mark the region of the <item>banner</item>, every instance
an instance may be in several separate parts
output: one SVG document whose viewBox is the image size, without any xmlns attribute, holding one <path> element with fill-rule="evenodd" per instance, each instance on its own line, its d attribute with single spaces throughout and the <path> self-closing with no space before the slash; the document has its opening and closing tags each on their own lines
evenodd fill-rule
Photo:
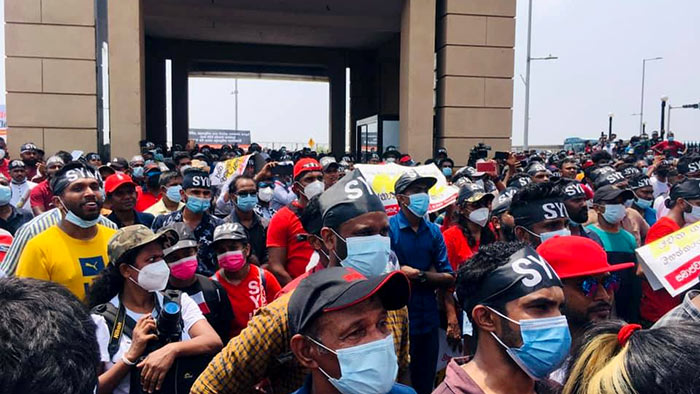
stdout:
<svg viewBox="0 0 700 394">
<path fill-rule="evenodd" d="M 654 290 L 665 288 L 671 296 L 675 296 L 689 289 L 699 282 L 700 266 L 700 221 L 635 250 L 637 258 L 643 269 L 648 282 Z"/>
<path fill-rule="evenodd" d="M 220 145 L 226 144 L 231 145 L 237 144 L 248 145 L 251 143 L 251 132 L 247 130 L 209 129 L 198 129 L 190 128 L 188 139 L 192 139 L 201 145 L 205 145 L 209 144 Z"/>
<path fill-rule="evenodd" d="M 227 160 L 222 162 L 218 162 L 215 167 L 213 172 L 210 174 L 210 178 L 212 185 L 216 186 L 229 183 L 227 182 L 235 175 L 242 175 L 248 164 L 248 160 L 253 155 L 246 155 Z"/>
<path fill-rule="evenodd" d="M 394 194 L 394 184 L 399 177 L 404 173 L 410 170 L 414 170 L 423 176 L 428 176 L 436 178 L 437 182 L 429 191 L 430 199 L 430 203 L 428 212 L 432 213 L 441 209 L 455 202 L 458 194 L 458 189 L 456 186 L 448 185 L 446 179 L 439 168 L 432 164 L 413 167 L 402 166 L 394 163 L 386 164 L 356 164 L 355 168 L 359 169 L 382 201 L 385 209 L 388 216 L 392 216 L 398 213 L 399 207 Z"/>
</svg>

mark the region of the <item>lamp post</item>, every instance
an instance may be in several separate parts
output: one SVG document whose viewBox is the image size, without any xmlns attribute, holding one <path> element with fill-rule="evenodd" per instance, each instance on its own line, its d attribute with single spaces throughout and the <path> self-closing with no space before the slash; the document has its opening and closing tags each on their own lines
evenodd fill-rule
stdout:
<svg viewBox="0 0 700 394">
<path fill-rule="evenodd" d="M 687 104 L 680 106 L 676 106 L 674 107 L 669 104 L 668 109 L 668 117 L 667 121 L 666 126 L 667 131 L 670 132 L 672 131 L 671 126 L 671 117 L 672 109 L 700 109 L 700 103 L 697 103 L 693 104 Z"/>
<path fill-rule="evenodd" d="M 553 60 L 559 58 L 551 55 L 545 57 L 535 58 L 531 57 L 531 43 L 532 21 L 532 7 L 533 1 L 529 0 L 528 13 L 528 22 L 527 45 L 527 54 L 525 84 L 525 97 L 524 120 L 524 130 L 523 149 L 527 151 L 529 148 L 529 109 L 530 87 L 530 75 L 531 61 L 536 60 Z"/>
<path fill-rule="evenodd" d="M 608 114 L 609 120 L 608 140 L 609 141 L 611 141 L 612 137 L 612 131 L 613 119 L 614 115 L 612 112 Z"/>
<path fill-rule="evenodd" d="M 660 136 L 663 140 L 664 137 L 665 131 L 665 121 L 664 123 L 665 116 L 665 112 L 666 104 L 668 100 L 668 96 L 665 95 L 661 97 L 661 117 L 660 132 Z"/>
<path fill-rule="evenodd" d="M 644 102 L 644 98 L 645 76 L 645 65 L 647 61 L 652 61 L 664 59 L 661 57 L 655 57 L 653 58 L 647 58 L 643 59 L 642 81 L 641 92 L 640 116 L 640 134 L 643 130 L 643 118 Z"/>
</svg>

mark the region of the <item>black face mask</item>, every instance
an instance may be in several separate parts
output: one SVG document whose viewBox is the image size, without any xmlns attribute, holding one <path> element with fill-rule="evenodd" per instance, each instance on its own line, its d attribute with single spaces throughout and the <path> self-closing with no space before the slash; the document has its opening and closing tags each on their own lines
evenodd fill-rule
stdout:
<svg viewBox="0 0 700 394">
<path fill-rule="evenodd" d="M 23 159 L 23 162 L 27 165 L 31 166 L 35 166 L 38 160 L 36 159 Z"/>
</svg>

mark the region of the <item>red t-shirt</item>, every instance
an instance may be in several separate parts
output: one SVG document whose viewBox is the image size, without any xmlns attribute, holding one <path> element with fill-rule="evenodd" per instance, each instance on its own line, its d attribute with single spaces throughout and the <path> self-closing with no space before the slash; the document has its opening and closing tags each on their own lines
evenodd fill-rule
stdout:
<svg viewBox="0 0 700 394">
<path fill-rule="evenodd" d="M 322 264 L 319 263 L 310 270 L 305 272 L 301 275 L 295 278 L 284 286 L 276 295 L 275 299 L 293 291 L 299 284 L 302 280 L 308 277 L 308 276 L 325 268 Z"/>
<path fill-rule="evenodd" d="M 673 297 L 664 289 L 654 291 L 646 280 L 642 280 L 642 296 L 640 306 L 640 315 L 643 319 L 651 322 L 655 322 L 672 309 L 681 303 L 682 299 L 681 295 Z M 645 242 L 648 244 L 656 240 L 674 232 L 680 230 L 680 226 L 674 221 L 668 217 L 662 217 L 649 229 Z"/>
<path fill-rule="evenodd" d="M 287 251 L 287 258 L 284 264 L 286 270 L 293 279 L 304 273 L 305 269 L 314 250 L 307 240 L 297 240 L 297 235 L 306 233 L 298 217 L 289 207 L 286 206 L 281 209 L 271 218 L 267 232 L 267 247 L 284 247 Z M 294 205 L 298 207 L 294 201 Z"/>
<path fill-rule="evenodd" d="M 1 173 L 8 179 L 10 179 L 9 168 L 9 160 L 7 159 L 2 159 L 0 162 L 0 173 Z"/>
<path fill-rule="evenodd" d="M 45 181 L 40 182 L 37 186 L 33 188 L 30 194 L 30 199 L 31 207 L 39 206 L 43 207 L 44 211 L 47 211 L 54 208 L 52 201 L 53 194 L 52 193 L 49 186 L 48 180 L 43 180 Z"/>
<path fill-rule="evenodd" d="M 150 207 L 160 200 L 160 195 L 155 197 L 152 193 L 144 192 L 141 187 L 137 187 L 137 201 L 134 209 L 140 212 L 142 212 Z"/>
<path fill-rule="evenodd" d="M 218 281 L 224 288 L 227 294 L 233 310 L 234 318 L 231 329 L 231 337 L 237 336 L 246 325 L 253 315 L 256 310 L 266 305 L 275 298 L 281 287 L 278 281 L 270 272 L 250 263 L 250 269 L 248 275 L 236 285 L 231 283 L 223 277 L 220 269 L 215 273 L 214 280 Z M 265 286 L 265 290 L 261 292 L 262 287 L 261 274 L 261 270 L 263 271 Z"/>
<path fill-rule="evenodd" d="M 478 250 L 478 243 L 473 249 L 469 246 L 466 238 L 462 231 L 461 227 L 458 225 L 454 225 L 443 232 L 443 236 L 447 251 L 448 259 L 454 272 L 456 272 L 458 268 Z"/>
<path fill-rule="evenodd" d="M 685 149 L 685 145 L 683 143 L 676 141 L 668 142 L 670 141 L 662 141 L 651 148 L 659 153 L 663 153 L 665 150 L 670 149 L 673 156 L 677 157 L 679 152 L 681 152 Z"/>
</svg>

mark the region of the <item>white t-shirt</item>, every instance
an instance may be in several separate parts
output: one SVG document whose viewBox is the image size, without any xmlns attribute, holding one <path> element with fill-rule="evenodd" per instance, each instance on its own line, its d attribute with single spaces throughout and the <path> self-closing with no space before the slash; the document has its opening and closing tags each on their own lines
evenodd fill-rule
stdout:
<svg viewBox="0 0 700 394">
<path fill-rule="evenodd" d="M 650 182 L 653 188 L 653 194 L 654 198 L 666 193 L 669 189 L 668 183 L 659 181 L 657 177 L 656 176 L 652 176 L 651 178 L 650 176 Z"/>
<path fill-rule="evenodd" d="M 110 361 L 109 356 L 108 347 L 110 339 L 110 332 L 106 320 L 100 315 L 92 314 L 93 320 L 97 326 L 96 333 L 98 343 L 100 351 L 100 356 L 101 362 L 105 363 L 106 370 L 112 368 L 116 362 L 120 360 L 123 354 L 129 350 L 132 340 L 124 334 L 121 337 L 118 350 Z M 197 304 L 185 293 L 183 292 L 180 298 L 182 314 L 184 324 L 181 341 L 190 340 L 189 329 L 197 322 L 205 318 Z M 127 374 L 112 393 L 116 394 L 128 394 L 130 389 L 130 374 Z M 136 313 L 126 308 L 126 314 L 137 322 L 143 314 Z M 115 307 L 119 308 L 119 300 L 117 295 L 110 301 Z M 161 293 L 156 293 L 160 305 L 162 306 L 163 297 Z M 157 319 L 157 312 L 155 308 L 152 312 L 153 317 Z"/>
<path fill-rule="evenodd" d="M 653 203 L 653 207 L 656 211 L 656 219 L 658 220 L 663 217 L 667 215 L 670 210 L 670 209 L 666 207 L 665 202 L 668 198 L 668 197 L 665 193 L 656 197 Z"/>
<path fill-rule="evenodd" d="M 29 193 L 37 184 L 30 181 L 26 181 L 21 184 L 17 184 L 13 182 L 10 182 L 10 186 L 12 191 L 12 196 L 10 202 L 10 204 L 16 207 L 19 203 L 21 199 L 23 203 L 21 208 L 18 208 L 28 213 L 32 214 L 31 206 L 29 197 Z"/>
</svg>

